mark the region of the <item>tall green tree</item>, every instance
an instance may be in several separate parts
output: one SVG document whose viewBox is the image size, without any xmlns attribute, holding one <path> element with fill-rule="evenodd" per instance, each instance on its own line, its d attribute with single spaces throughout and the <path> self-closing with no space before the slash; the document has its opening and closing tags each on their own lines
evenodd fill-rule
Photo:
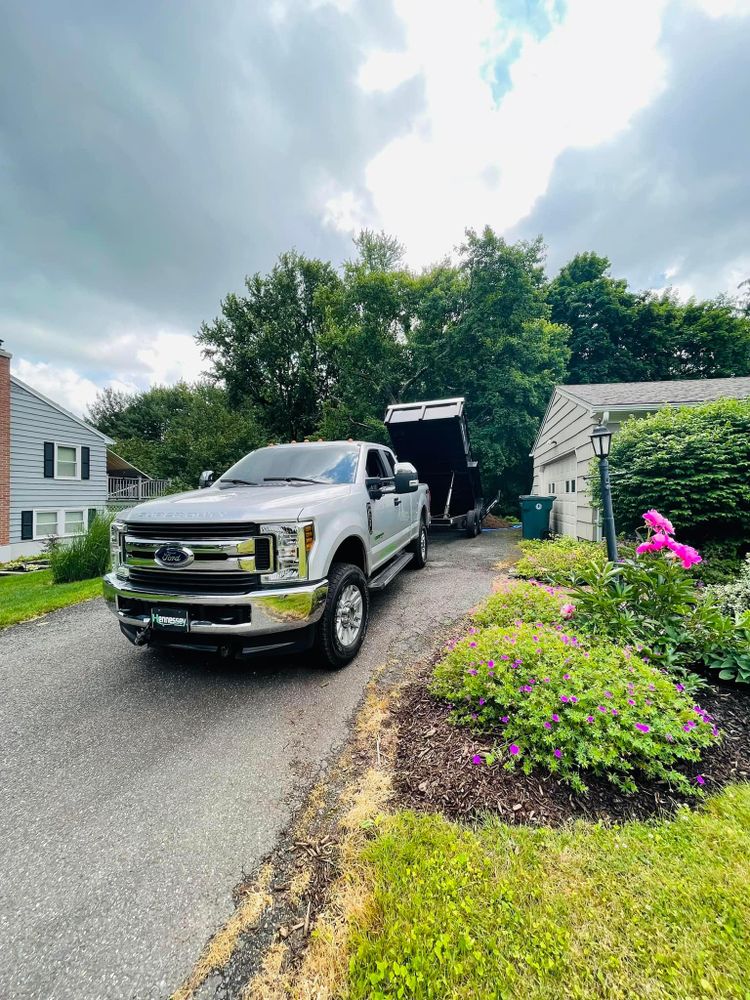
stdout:
<svg viewBox="0 0 750 1000">
<path fill-rule="evenodd" d="M 645 381 L 736 376 L 750 374 L 750 322 L 731 300 L 721 297 L 714 300 L 681 303 L 673 293 L 632 292 L 625 281 L 611 277 L 609 260 L 594 253 L 581 253 L 572 259 L 549 285 L 548 296 L 553 321 L 569 326 L 571 355 L 567 379 L 571 383 Z"/>
<path fill-rule="evenodd" d="M 336 291 L 341 281 L 331 264 L 290 251 L 282 254 L 268 276 L 256 274 L 246 280 L 246 295 L 229 294 L 222 303 L 220 316 L 211 323 L 203 324 L 197 339 L 212 364 L 214 377 L 225 384 L 232 404 L 250 406 L 271 438 L 288 440 L 301 438 L 313 432 L 321 419 L 323 403 L 329 394 L 331 374 L 320 348 L 320 340 L 326 312 L 321 303 L 322 293 Z"/>
<path fill-rule="evenodd" d="M 409 397 L 466 395 L 472 445 L 482 464 L 487 494 L 499 489 L 508 501 L 530 488 L 529 450 L 555 384 L 563 380 L 569 355 L 566 328 L 550 321 L 550 310 L 547 304 L 541 240 L 509 244 L 487 227 L 481 234 L 468 230 L 457 271 L 445 264 L 422 276 L 418 315 L 410 341 L 413 368 L 422 375 L 410 389 Z"/>
</svg>

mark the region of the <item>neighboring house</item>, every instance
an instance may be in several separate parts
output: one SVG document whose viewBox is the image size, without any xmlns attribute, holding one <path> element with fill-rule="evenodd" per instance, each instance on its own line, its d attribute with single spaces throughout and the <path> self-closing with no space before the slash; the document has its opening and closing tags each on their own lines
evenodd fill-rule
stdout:
<svg viewBox="0 0 750 1000">
<path fill-rule="evenodd" d="M 155 479 L 142 471 L 110 449 L 107 450 L 108 496 L 110 505 L 126 504 L 159 497 L 164 494 L 169 484 L 168 480 Z"/>
<path fill-rule="evenodd" d="M 110 438 L 10 374 L 10 354 L 0 347 L 0 561 L 39 552 L 50 535 L 68 537 L 85 530 L 97 511 L 106 507 L 108 497 L 107 446 L 113 442 Z"/>
<path fill-rule="evenodd" d="M 623 421 L 657 411 L 667 405 L 679 406 L 694 405 L 723 398 L 750 398 L 750 377 L 557 386 L 552 396 L 531 453 L 534 462 L 532 494 L 557 496 L 552 509 L 550 528 L 555 533 L 597 541 L 601 538 L 599 510 L 591 505 L 586 480 L 593 455 L 590 434 L 597 424 L 604 423 L 615 433 Z"/>
</svg>

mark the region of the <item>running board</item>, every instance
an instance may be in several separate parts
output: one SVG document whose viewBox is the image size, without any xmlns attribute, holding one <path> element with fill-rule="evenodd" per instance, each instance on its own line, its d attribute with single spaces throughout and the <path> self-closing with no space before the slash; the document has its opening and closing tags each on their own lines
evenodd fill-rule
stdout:
<svg viewBox="0 0 750 1000">
<path fill-rule="evenodd" d="M 369 581 L 369 590 L 375 591 L 384 589 L 395 577 L 413 558 L 413 553 L 408 552 L 404 552 Z"/>
</svg>

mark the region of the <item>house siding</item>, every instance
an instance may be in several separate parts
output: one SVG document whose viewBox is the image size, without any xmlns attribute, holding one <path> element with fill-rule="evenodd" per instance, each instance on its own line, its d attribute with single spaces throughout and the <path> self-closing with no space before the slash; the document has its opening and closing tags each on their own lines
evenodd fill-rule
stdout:
<svg viewBox="0 0 750 1000">
<path fill-rule="evenodd" d="M 107 499 L 106 440 L 13 381 L 11 385 L 10 453 L 10 557 L 30 554 L 42 548 L 39 541 L 21 541 L 21 512 L 25 510 L 105 508 Z M 86 480 L 58 480 L 44 477 L 44 441 L 88 447 L 90 451 L 90 478 Z"/>
<path fill-rule="evenodd" d="M 547 494 L 549 482 L 548 468 L 552 463 L 570 456 L 575 459 L 576 479 L 576 538 L 595 540 L 600 539 L 599 511 L 591 506 L 588 479 L 590 461 L 593 456 L 590 434 L 596 422 L 591 412 L 583 405 L 556 391 L 549 407 L 538 436 L 538 442 L 533 454 L 534 465 L 532 493 Z M 552 523 L 560 523 L 557 501 L 553 506 Z M 564 488 L 564 484 L 555 483 L 557 493 Z M 549 443 L 555 439 L 555 446 Z"/>
</svg>

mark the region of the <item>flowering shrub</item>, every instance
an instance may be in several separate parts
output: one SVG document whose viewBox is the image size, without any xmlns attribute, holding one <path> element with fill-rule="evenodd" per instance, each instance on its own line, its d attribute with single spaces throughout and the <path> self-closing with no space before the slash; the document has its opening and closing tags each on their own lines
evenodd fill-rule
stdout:
<svg viewBox="0 0 750 1000">
<path fill-rule="evenodd" d="M 566 630 L 567 626 L 525 624 L 477 630 L 451 646 L 435 670 L 432 692 L 452 702 L 454 722 L 498 734 L 497 752 L 474 759 L 479 764 L 501 762 L 508 768 L 520 766 L 527 774 L 536 766 L 557 774 L 578 791 L 585 791 L 586 772 L 606 777 L 623 791 L 636 791 L 635 775 L 664 779 L 685 792 L 701 784 L 675 770 L 677 764 L 698 760 L 701 750 L 719 738 L 712 718 L 686 696 L 682 688 L 631 650 L 608 644 L 588 646 L 578 635 Z"/>
<path fill-rule="evenodd" d="M 563 606 L 568 607 L 566 593 L 559 588 L 533 581 L 512 583 L 485 600 L 473 616 L 473 621 L 482 626 L 495 625 L 510 625 L 519 620 L 549 623 L 560 622 L 565 616 L 562 610 Z"/>
</svg>

